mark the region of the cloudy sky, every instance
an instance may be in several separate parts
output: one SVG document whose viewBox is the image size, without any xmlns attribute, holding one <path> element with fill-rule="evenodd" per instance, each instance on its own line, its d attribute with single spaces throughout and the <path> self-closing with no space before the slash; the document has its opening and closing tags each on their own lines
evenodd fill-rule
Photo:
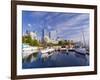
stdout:
<svg viewBox="0 0 100 80">
<path fill-rule="evenodd" d="M 22 22 L 23 34 L 25 34 L 25 32 L 28 28 L 29 29 L 32 31 L 36 31 L 39 37 L 41 37 L 42 31 L 42 29 L 46 29 L 48 31 L 56 30 L 57 32 L 57 36 L 63 39 L 72 39 L 78 41 L 82 41 L 82 37 L 84 33 L 85 39 L 87 41 L 89 41 L 89 14 L 87 13 L 69 13 L 65 12 L 67 13 L 57 12 L 47 12 L 31 11 L 22 11 Z"/>
</svg>

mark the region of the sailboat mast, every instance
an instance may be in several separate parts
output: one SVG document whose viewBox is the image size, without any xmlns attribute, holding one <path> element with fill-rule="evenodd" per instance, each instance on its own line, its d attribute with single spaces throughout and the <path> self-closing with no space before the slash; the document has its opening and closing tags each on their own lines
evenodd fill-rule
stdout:
<svg viewBox="0 0 100 80">
<path fill-rule="evenodd" d="M 82 28 L 82 32 L 83 42 L 84 46 L 86 46 L 85 37 L 83 29 Z"/>
</svg>

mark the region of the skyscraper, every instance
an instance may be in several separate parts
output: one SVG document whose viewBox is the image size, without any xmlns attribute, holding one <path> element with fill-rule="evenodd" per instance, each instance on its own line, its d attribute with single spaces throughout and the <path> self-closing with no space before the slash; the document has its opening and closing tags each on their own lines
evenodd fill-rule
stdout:
<svg viewBox="0 0 100 80">
<path fill-rule="evenodd" d="M 44 30 L 43 28 L 42 33 L 42 42 L 44 42 L 44 39 L 47 33 L 45 28 Z"/>
<path fill-rule="evenodd" d="M 49 32 L 49 38 L 52 40 L 56 41 L 57 38 L 57 34 L 56 30 L 53 30 Z"/>
</svg>

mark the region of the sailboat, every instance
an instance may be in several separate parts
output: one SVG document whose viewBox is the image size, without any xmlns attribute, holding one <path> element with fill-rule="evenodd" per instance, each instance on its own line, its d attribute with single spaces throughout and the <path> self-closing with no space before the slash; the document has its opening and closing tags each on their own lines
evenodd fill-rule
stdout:
<svg viewBox="0 0 100 80">
<path fill-rule="evenodd" d="M 78 49 L 77 47 L 75 50 L 75 52 L 80 54 L 83 55 L 84 55 L 88 54 L 89 56 L 89 49 L 90 48 L 86 47 L 86 43 L 84 33 L 84 31 L 82 29 L 82 34 L 83 44 L 80 45 Z"/>
</svg>

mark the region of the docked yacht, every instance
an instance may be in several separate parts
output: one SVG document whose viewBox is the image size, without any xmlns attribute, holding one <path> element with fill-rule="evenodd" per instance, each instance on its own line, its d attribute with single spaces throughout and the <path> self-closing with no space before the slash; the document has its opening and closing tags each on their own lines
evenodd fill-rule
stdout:
<svg viewBox="0 0 100 80">
<path fill-rule="evenodd" d="M 22 57 L 23 59 L 28 57 L 30 55 L 34 53 L 38 52 L 38 47 L 28 46 L 30 45 L 24 44 L 22 46 Z"/>
</svg>

